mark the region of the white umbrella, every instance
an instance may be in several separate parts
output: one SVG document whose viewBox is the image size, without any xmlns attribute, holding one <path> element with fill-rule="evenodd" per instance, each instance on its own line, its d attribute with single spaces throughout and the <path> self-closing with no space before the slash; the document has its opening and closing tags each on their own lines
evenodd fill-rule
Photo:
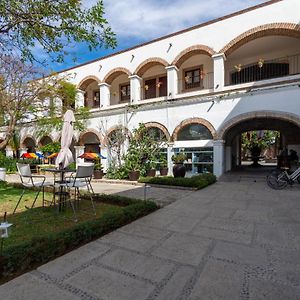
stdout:
<svg viewBox="0 0 300 300">
<path fill-rule="evenodd" d="M 63 126 L 61 140 L 61 150 L 60 150 L 56 159 L 56 166 L 61 168 L 65 168 L 74 161 L 72 153 L 69 148 L 72 142 L 73 134 L 73 123 L 75 122 L 75 118 L 73 113 L 71 110 L 67 110 L 64 116 L 63 123 L 64 121 Z"/>
</svg>

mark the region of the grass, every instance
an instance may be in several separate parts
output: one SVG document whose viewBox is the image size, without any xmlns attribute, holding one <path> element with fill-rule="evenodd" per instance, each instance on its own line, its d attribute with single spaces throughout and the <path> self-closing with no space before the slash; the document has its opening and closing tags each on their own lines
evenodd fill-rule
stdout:
<svg viewBox="0 0 300 300">
<path fill-rule="evenodd" d="M 80 201 L 80 208 L 77 212 L 77 223 L 70 219 L 73 215 L 71 208 L 66 208 L 63 212 L 59 212 L 53 207 L 48 207 L 44 208 L 40 206 L 42 201 L 41 195 L 37 202 L 37 207 L 32 209 L 26 209 L 23 205 L 30 206 L 34 198 L 35 192 L 29 190 L 23 200 L 16 214 L 12 215 L 12 212 L 23 189 L 0 182 L 0 215 L 8 211 L 7 221 L 13 224 L 10 236 L 4 240 L 4 245 L 2 255 L 0 258 L 0 284 L 53 259 L 88 242 L 100 237 L 116 229 L 133 221 L 138 218 L 148 214 L 158 208 L 155 203 L 148 201 L 143 201 L 120 196 L 110 195 L 96 195 L 94 203 L 96 211 L 96 216 L 92 214 L 92 208 L 91 203 L 88 198 Z M 51 194 L 46 193 L 46 198 L 51 199 Z M 84 210 L 89 210 L 90 214 L 83 213 Z"/>
<path fill-rule="evenodd" d="M 87 200 L 83 200 L 80 204 L 80 209 L 76 212 L 78 220 L 76 224 L 73 219 L 73 212 L 69 207 L 62 212 L 58 212 L 56 208 L 50 207 L 42 208 L 42 197 L 40 194 L 34 209 L 28 209 L 24 206 L 30 207 L 34 199 L 36 192 L 30 190 L 26 191 L 24 196 L 16 213 L 12 215 L 13 210 L 22 192 L 22 189 L 14 187 L 0 181 L 0 193 L 1 197 L 0 202 L 0 218 L 6 211 L 8 222 L 13 224 L 10 237 L 4 241 L 4 249 L 24 241 L 28 240 L 32 237 L 37 237 L 52 233 L 60 232 L 61 230 L 71 228 L 80 223 L 98 218 L 105 212 L 112 209 L 117 211 L 122 208 L 118 205 L 110 204 L 97 201 L 94 201 L 96 212 L 96 216 L 92 214 L 91 202 Z M 52 195 L 49 193 L 45 193 L 45 199 L 51 199 Z M 82 212 L 86 210 L 89 214 Z"/>
</svg>

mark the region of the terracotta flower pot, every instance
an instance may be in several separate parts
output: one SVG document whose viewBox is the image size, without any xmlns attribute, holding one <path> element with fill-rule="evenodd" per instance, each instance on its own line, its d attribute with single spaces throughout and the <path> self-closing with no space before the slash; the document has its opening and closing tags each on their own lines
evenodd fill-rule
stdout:
<svg viewBox="0 0 300 300">
<path fill-rule="evenodd" d="M 173 170 L 173 174 L 175 178 L 180 177 L 185 177 L 186 171 L 186 167 L 182 164 L 176 164 L 175 166 L 174 164 Z"/>
<path fill-rule="evenodd" d="M 102 179 L 102 178 L 104 174 L 102 170 L 94 170 L 94 179 Z"/>
<path fill-rule="evenodd" d="M 149 169 L 151 170 L 147 170 L 147 175 L 146 173 L 147 177 L 155 177 L 156 173 L 156 170 L 154 169 Z"/>
<path fill-rule="evenodd" d="M 166 167 L 164 168 L 160 168 L 160 175 L 163 176 L 167 176 L 168 172 L 168 168 Z"/>
<path fill-rule="evenodd" d="M 129 180 L 132 181 L 137 181 L 139 179 L 140 175 L 140 171 L 130 171 L 129 174 Z"/>
</svg>

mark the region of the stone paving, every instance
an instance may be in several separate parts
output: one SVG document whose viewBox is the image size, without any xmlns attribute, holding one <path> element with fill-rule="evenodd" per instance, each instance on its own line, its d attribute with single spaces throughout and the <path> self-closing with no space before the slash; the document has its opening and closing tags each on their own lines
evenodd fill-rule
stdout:
<svg viewBox="0 0 300 300">
<path fill-rule="evenodd" d="M 234 175 L 225 177 L 214 185 L 199 191 L 181 191 L 169 189 L 155 189 L 152 196 L 178 198 L 174 202 L 153 213 L 40 267 L 5 284 L 0 287 L 0 299 L 41 299 L 45 300 L 52 299 L 147 300 L 157 299 L 164 300 L 186 299 L 197 300 L 239 299 L 244 300 L 288 300 L 300 299 L 300 184 L 282 191 L 273 191 L 266 185 L 264 176 L 259 177 Z M 130 187 L 122 193 L 140 194 L 141 187 Z"/>
</svg>

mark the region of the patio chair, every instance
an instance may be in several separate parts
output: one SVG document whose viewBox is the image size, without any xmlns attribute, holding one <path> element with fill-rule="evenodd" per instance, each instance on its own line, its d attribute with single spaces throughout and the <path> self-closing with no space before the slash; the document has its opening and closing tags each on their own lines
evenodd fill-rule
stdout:
<svg viewBox="0 0 300 300">
<path fill-rule="evenodd" d="M 77 168 L 75 175 L 66 178 L 66 186 L 70 189 L 74 188 L 75 192 L 75 200 L 79 205 L 80 193 L 80 189 L 85 188 L 87 188 L 92 207 L 93 213 L 96 216 L 96 212 L 94 204 L 93 199 L 94 192 L 92 187 L 91 182 L 94 170 L 94 164 L 90 163 L 88 164 L 82 165 L 78 165 Z"/>
<path fill-rule="evenodd" d="M 42 175 L 32 175 L 31 171 L 30 166 L 29 164 L 26 164 L 16 163 L 21 182 L 23 186 L 23 190 L 21 195 L 14 209 L 13 214 L 15 213 L 24 195 L 27 188 L 37 188 L 37 192 L 33 202 L 31 206 L 31 208 L 33 208 L 40 193 L 42 190 L 42 205 L 44 208 L 45 201 L 44 188 L 53 186 L 53 184 L 49 182 L 46 181 L 46 177 Z"/>
</svg>

